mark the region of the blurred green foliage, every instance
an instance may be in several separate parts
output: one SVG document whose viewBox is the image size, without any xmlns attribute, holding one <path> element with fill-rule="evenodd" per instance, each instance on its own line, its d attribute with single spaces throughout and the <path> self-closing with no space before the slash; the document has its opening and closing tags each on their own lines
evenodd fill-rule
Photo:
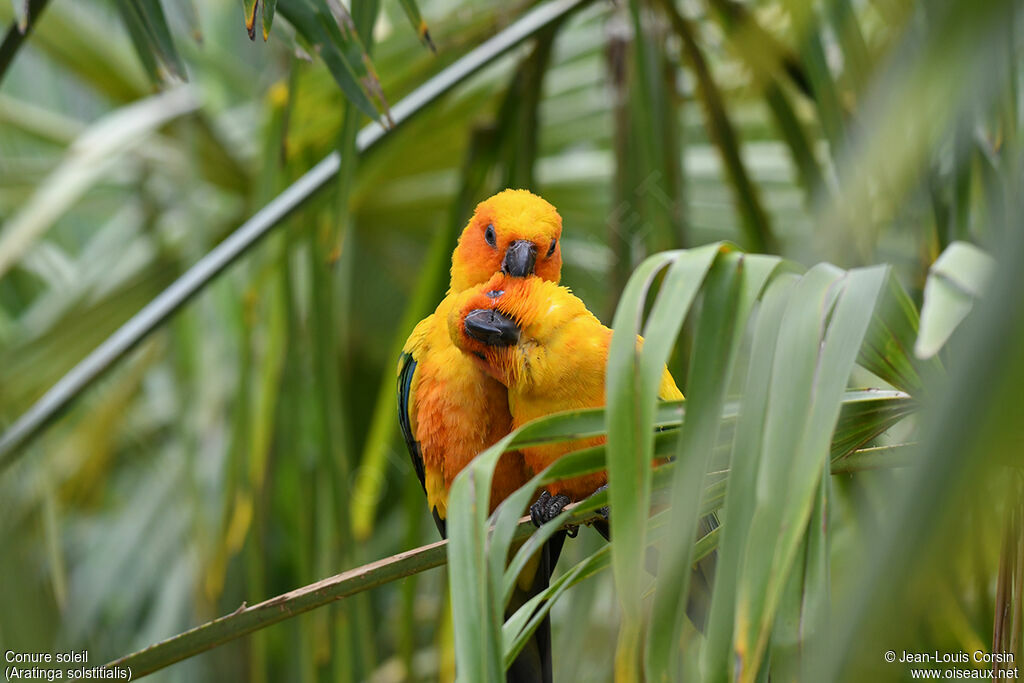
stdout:
<svg viewBox="0 0 1024 683">
<path fill-rule="evenodd" d="M 843 268 L 887 262 L 910 296 L 901 309 L 920 307 L 930 266 L 952 242 L 971 242 L 996 258 L 990 278 L 955 277 L 968 264 L 937 271 L 934 290 L 952 290 L 960 306 L 987 280 L 991 294 L 949 340 L 932 341 L 942 368 L 899 385 L 913 369 L 879 370 L 863 353 L 850 385 L 904 388 L 931 408 L 871 441 L 875 447 L 921 440 L 922 467 L 838 475 L 831 479 L 828 558 L 838 640 L 819 680 L 901 678 L 879 655 L 884 649 L 994 650 L 993 631 L 1021 651 L 1020 465 L 1021 305 L 1013 265 L 1020 262 L 1023 14 L 1012 0 L 914 2 L 910 0 L 594 1 L 467 81 L 356 159 L 355 131 L 401 97 L 524 13 L 532 3 L 359 2 L 280 0 L 267 41 L 246 35 L 246 2 L 110 2 L 50 2 L 0 83 L 0 426 L 7 426 L 71 367 L 249 216 L 333 149 L 343 156 L 339 178 L 88 391 L 0 479 L 0 650 L 90 650 L 90 663 L 110 660 L 225 613 L 352 567 L 436 540 L 393 417 L 395 347 L 444 293 L 450 247 L 476 202 L 506 185 L 529 186 L 557 206 L 565 222 L 563 280 L 608 324 L 631 273 L 649 253 L 725 240 L 810 266 L 826 259 Z M 444 570 L 435 570 L 282 623 L 157 673 L 158 680 L 430 680 L 452 676 L 455 652 Z M 557 680 L 610 680 L 621 615 L 610 572 L 569 589 L 553 609 Z M 696 319 L 685 324 L 670 363 L 687 395 L 690 388 Z M 567 568 L 600 550 L 593 534 L 583 533 L 564 553 Z M 422 44 L 415 17 L 425 18 L 436 54 Z M 18 3 L 0 3 L 0 21 L 12 23 Z M 746 395 L 738 379 L 725 389 L 732 398 Z"/>
</svg>

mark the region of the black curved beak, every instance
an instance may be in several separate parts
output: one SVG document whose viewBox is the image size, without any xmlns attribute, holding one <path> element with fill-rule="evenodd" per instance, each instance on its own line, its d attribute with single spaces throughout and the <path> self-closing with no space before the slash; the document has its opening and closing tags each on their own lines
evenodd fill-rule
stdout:
<svg viewBox="0 0 1024 683">
<path fill-rule="evenodd" d="M 526 240 L 517 240 L 508 245 L 502 265 L 501 272 L 514 277 L 526 277 L 534 273 L 534 267 L 537 255 L 537 250 L 533 242 Z"/>
<path fill-rule="evenodd" d="M 513 320 L 496 311 L 488 309 L 476 309 L 467 314 L 464 321 L 465 330 L 468 335 L 490 346 L 503 347 L 517 344 L 520 336 L 520 329 Z"/>
</svg>

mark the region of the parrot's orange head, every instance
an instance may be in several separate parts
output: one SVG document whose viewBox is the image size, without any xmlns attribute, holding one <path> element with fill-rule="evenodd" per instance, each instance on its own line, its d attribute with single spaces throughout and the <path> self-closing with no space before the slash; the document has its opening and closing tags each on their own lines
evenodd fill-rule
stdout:
<svg viewBox="0 0 1024 683">
<path fill-rule="evenodd" d="M 450 292 L 460 292 L 486 281 L 498 272 L 521 278 L 533 275 L 556 283 L 560 278 L 561 264 L 561 217 L 550 203 L 526 190 L 507 189 L 480 203 L 462 234 L 452 257 Z"/>
</svg>

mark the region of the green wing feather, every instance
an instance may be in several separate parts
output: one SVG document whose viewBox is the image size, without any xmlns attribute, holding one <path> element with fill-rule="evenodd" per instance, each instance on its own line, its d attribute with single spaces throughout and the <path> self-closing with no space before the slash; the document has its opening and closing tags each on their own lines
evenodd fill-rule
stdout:
<svg viewBox="0 0 1024 683">
<path fill-rule="evenodd" d="M 410 353 L 404 352 L 400 355 L 397 388 L 398 410 L 399 423 L 414 469 L 425 492 L 425 467 L 421 447 L 413 432 L 409 415 L 409 408 L 412 395 L 412 384 L 417 366 L 417 362 Z M 442 538 L 446 537 L 446 525 L 434 507 L 432 515 Z"/>
</svg>

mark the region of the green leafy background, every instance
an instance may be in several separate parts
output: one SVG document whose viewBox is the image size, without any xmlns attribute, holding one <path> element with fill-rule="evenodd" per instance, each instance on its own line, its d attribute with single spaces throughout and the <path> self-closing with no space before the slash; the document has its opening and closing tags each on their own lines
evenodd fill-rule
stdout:
<svg viewBox="0 0 1024 683">
<path fill-rule="evenodd" d="M 113 366 L 32 439 L 0 456 L 0 650 L 89 650 L 91 665 L 111 661 L 205 623 L 204 627 L 125 661 L 159 680 L 421 680 L 493 680 L 536 622 L 527 610 L 501 624 L 503 596 L 540 534 L 509 555 L 531 530 L 517 522 L 532 493 L 524 488 L 488 521 L 477 506 L 499 449 L 478 459 L 452 492 L 452 543 L 395 556 L 437 540 L 396 425 L 393 390 L 396 356 L 408 332 L 443 296 L 453 243 L 476 202 L 506 186 L 532 188 L 557 206 L 564 219 L 563 279 L 616 334 L 608 366 L 609 410 L 552 417 L 509 437 L 510 444 L 607 432 L 608 445 L 567 457 L 548 478 L 609 467 L 610 490 L 565 514 L 579 523 L 610 501 L 615 544 L 586 529 L 567 545 L 550 596 L 557 680 L 906 680 L 908 668 L 884 661 L 885 650 L 1022 652 L 1024 552 L 1021 464 L 1024 314 L 1017 268 L 1021 260 L 1022 11 L 1010 0 L 755 0 L 482 3 L 465 0 L 216 2 L 185 0 L 1 2 L 0 83 L 0 429 L 8 428 L 66 373 L 241 224 L 332 152 L 341 160 L 322 188 Z M 690 564 L 716 548 L 718 569 L 706 638 L 683 615 Z M 689 401 L 657 405 L 653 391 L 666 360 Z M 449 82 L 410 117 L 408 95 L 438 73 Z M 473 51 L 492 35 L 509 42 L 496 60 Z M 697 539 L 697 519 L 715 510 L 723 528 Z M 257 609 L 250 606 L 311 583 L 310 590 Z M 672 464 L 649 471 L 650 454 L 677 456 Z M 657 549 L 657 576 L 645 564 L 649 544 Z"/>
</svg>

